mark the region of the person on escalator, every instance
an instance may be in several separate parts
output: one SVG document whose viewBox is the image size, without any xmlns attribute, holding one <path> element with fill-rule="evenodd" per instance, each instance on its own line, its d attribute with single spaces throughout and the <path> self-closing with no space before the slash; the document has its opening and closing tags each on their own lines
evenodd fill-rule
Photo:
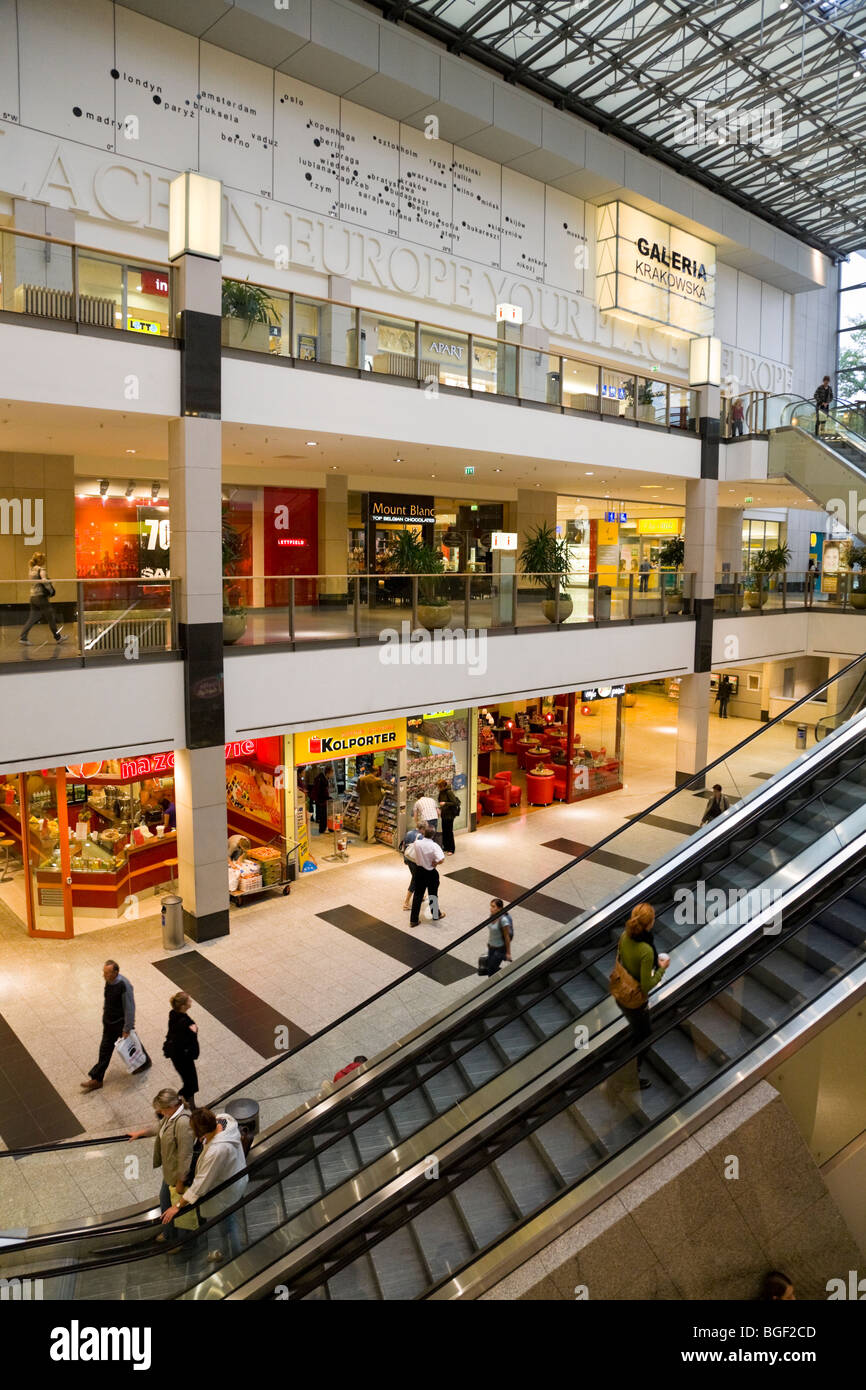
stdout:
<svg viewBox="0 0 866 1390">
<path fill-rule="evenodd" d="M 183 1193 L 185 1180 L 192 1162 L 194 1138 L 190 1123 L 190 1112 L 180 1094 L 171 1088 L 164 1088 L 152 1100 L 156 1123 L 127 1133 L 132 1140 L 148 1137 L 154 1137 L 153 1168 L 163 1170 L 159 1198 L 161 1212 L 167 1211 L 172 1204 L 172 1191 Z M 176 1233 L 173 1226 L 156 1237 L 160 1243 L 173 1239 Z"/>
<path fill-rule="evenodd" d="M 616 961 L 610 976 L 611 993 L 631 1032 L 633 1041 L 644 1042 L 650 1034 L 649 994 L 661 982 L 670 963 L 670 957 L 658 952 L 653 937 L 655 915 L 653 907 L 647 903 L 640 903 L 633 908 L 618 943 Z M 640 1089 L 647 1089 L 652 1083 L 640 1075 L 642 1056 L 638 1053 L 635 1062 Z"/>
<path fill-rule="evenodd" d="M 816 438 L 821 432 L 821 427 L 826 424 L 828 410 L 834 397 L 829 375 L 825 375 L 822 382 L 815 390 L 814 397 L 816 407 L 815 430 Z"/>
<path fill-rule="evenodd" d="M 164 1212 L 162 1220 L 166 1225 L 187 1207 L 199 1204 L 200 1219 L 207 1221 L 225 1211 L 239 1200 L 248 1183 L 246 1157 L 238 1124 L 231 1115 L 200 1108 L 192 1113 L 190 1121 L 193 1135 L 203 1143 L 191 1181 L 175 1203 Z M 230 1258 L 238 1254 L 241 1248 L 238 1212 L 231 1212 L 208 1231 L 209 1261 L 216 1263 L 225 1259 L 222 1244 L 227 1245 Z M 206 1195 L 232 1178 L 237 1179 L 210 1198 Z"/>
<path fill-rule="evenodd" d="M 722 792 L 721 784 L 713 784 L 712 795 L 708 802 L 701 824 L 707 824 L 725 812 L 729 809 L 729 802 Z"/>
</svg>

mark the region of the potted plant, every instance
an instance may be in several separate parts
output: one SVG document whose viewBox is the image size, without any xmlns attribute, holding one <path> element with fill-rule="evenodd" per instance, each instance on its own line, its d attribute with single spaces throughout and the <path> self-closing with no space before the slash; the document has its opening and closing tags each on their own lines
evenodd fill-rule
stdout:
<svg viewBox="0 0 866 1390">
<path fill-rule="evenodd" d="M 749 574 L 744 579 L 743 586 L 748 606 L 755 608 L 762 608 L 769 585 L 769 577 L 773 571 L 771 565 L 770 552 L 760 549 L 753 557 Z"/>
<path fill-rule="evenodd" d="M 243 586 L 241 582 L 223 583 L 223 631 L 224 643 L 232 644 L 238 641 L 244 634 L 247 622 L 247 610 L 243 603 Z M 242 557 L 243 551 L 243 539 L 234 527 L 228 522 L 224 509 L 222 525 L 222 566 L 224 576 L 231 577 L 233 570 Z"/>
<path fill-rule="evenodd" d="M 417 619 L 420 625 L 431 632 L 448 626 L 451 616 L 451 606 L 442 590 L 442 582 L 436 577 L 444 573 L 444 560 L 440 550 L 425 544 L 414 529 L 405 528 L 395 534 L 388 553 L 387 566 L 392 573 L 407 576 L 418 575 Z"/>
<path fill-rule="evenodd" d="M 278 325 L 279 321 L 269 293 L 264 287 L 252 284 L 247 280 L 224 279 L 222 283 L 222 322 L 221 339 L 223 346 L 263 352 L 269 352 L 270 328 Z"/>
<path fill-rule="evenodd" d="M 680 536 L 674 536 L 669 538 L 664 542 L 659 551 L 659 561 L 662 569 L 674 569 L 674 584 L 670 589 L 666 589 L 666 603 L 667 611 L 674 614 L 681 613 L 684 607 L 683 588 L 680 571 L 684 563 L 684 538 Z"/>
<path fill-rule="evenodd" d="M 657 394 L 664 394 L 654 392 L 649 381 L 644 380 L 639 386 L 637 397 L 637 415 L 639 419 L 655 423 L 656 416 L 654 402 Z"/>
<path fill-rule="evenodd" d="M 851 573 L 849 581 L 849 599 L 852 607 L 856 609 L 866 609 L 866 547 L 851 543 L 848 551 L 847 562 Z"/>
<path fill-rule="evenodd" d="M 555 530 L 546 523 L 541 523 L 525 535 L 525 543 L 520 555 L 520 561 L 523 572 L 536 584 L 543 588 L 545 596 L 543 607 L 544 616 L 551 623 L 556 622 L 556 606 L 557 578 L 559 575 L 559 621 L 567 620 L 573 609 L 573 603 L 569 594 L 563 591 L 561 578 L 568 575 L 569 565 L 567 543 L 556 535 Z"/>
</svg>

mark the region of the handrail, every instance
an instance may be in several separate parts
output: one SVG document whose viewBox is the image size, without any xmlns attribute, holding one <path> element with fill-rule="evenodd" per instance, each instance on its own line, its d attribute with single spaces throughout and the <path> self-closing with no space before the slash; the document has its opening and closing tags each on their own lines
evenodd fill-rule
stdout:
<svg viewBox="0 0 866 1390">
<path fill-rule="evenodd" d="M 0 226 L 0 235 L 10 235 L 23 237 L 56 245 L 65 246 L 71 249 L 93 254 L 110 260 L 137 265 L 142 264 L 156 267 L 170 273 L 172 267 L 171 263 L 159 261 L 143 256 L 131 256 L 123 255 L 84 243 L 73 241 L 43 233 L 30 232 L 13 226 Z"/>
<path fill-rule="evenodd" d="M 862 655 L 854 658 L 844 667 L 738 743 L 650 805 L 626 825 L 612 831 L 582 853 L 529 888 L 508 905 L 510 910 L 535 896 L 548 885 L 594 854 L 689 788 L 699 783 L 702 791 L 708 772 L 726 762 L 768 730 L 789 719 L 793 712 L 815 699 L 818 694 L 840 680 L 866 659 Z M 468 940 L 494 919 L 488 915 L 464 934 L 438 950 L 420 965 L 411 968 L 311 1035 L 302 1043 L 284 1052 L 209 1103 L 212 1109 L 239 1092 L 242 1085 L 249 1085 L 330 1032 L 342 1026 L 365 1008 L 395 989 L 407 979 L 429 969 L 432 964 Z M 62 1152 L 66 1150 L 110 1143 L 130 1142 L 125 1134 L 69 1141 L 63 1143 L 31 1146 L 0 1151 L 0 1159 L 35 1153 Z"/>
</svg>

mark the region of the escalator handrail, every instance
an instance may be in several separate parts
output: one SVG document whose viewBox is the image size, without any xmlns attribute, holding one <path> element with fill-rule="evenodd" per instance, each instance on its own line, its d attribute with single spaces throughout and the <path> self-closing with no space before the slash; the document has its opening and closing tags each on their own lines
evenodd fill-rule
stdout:
<svg viewBox="0 0 866 1390">
<path fill-rule="evenodd" d="M 685 781 L 655 801 L 633 820 L 606 835 L 585 851 L 528 889 L 508 905 L 509 911 L 517 907 L 638 824 L 667 803 L 698 783 L 702 791 L 708 775 L 714 768 L 727 762 L 767 731 L 787 719 L 800 707 L 810 702 L 866 659 L 863 655 L 852 658 L 847 665 L 791 705 Z M 332 1031 L 344 1025 L 356 1015 L 415 975 L 454 950 L 489 925 L 493 918 L 489 916 L 428 958 L 422 965 L 413 967 L 313 1034 L 304 1042 L 273 1059 L 212 1102 L 208 1108 L 215 1111 L 227 1100 Z M 128 1132 L 119 1135 L 68 1141 L 56 1144 L 28 1146 L 0 1151 L 0 1160 L 33 1154 L 56 1153 L 115 1143 L 129 1143 Z M 694 834 L 704 828 L 697 826 Z"/>
<path fill-rule="evenodd" d="M 419 1080 L 409 1082 L 396 1094 L 392 1094 L 366 1110 L 358 1122 L 359 1127 L 390 1107 L 418 1087 L 427 1084 L 432 1076 L 459 1061 L 461 1056 L 492 1036 L 502 1027 L 507 1026 L 562 988 L 563 984 L 590 970 L 611 948 L 611 923 L 602 919 L 612 915 L 602 907 L 594 915 L 602 920 L 586 923 L 586 934 L 570 942 L 567 950 L 581 953 L 591 949 L 594 938 L 606 934 L 607 938 L 590 960 L 584 962 L 568 976 L 566 981 L 560 980 L 528 999 L 523 1006 L 509 1015 L 507 1019 L 496 1017 L 496 1003 L 483 995 L 478 996 L 480 1021 L 484 1022 L 484 1005 L 492 1006 L 491 1026 L 481 1035 L 476 1034 L 467 1039 L 463 1047 L 442 1059 Z M 338 1129 L 326 1143 L 316 1147 L 314 1154 L 304 1153 L 293 1155 L 296 1161 L 287 1168 L 282 1168 L 277 1178 L 241 1195 L 236 1206 L 241 1207 L 300 1168 L 312 1157 L 316 1158 L 343 1140 L 350 1131 Z M 504 993 L 498 995 L 499 1005 L 507 993 L 518 995 L 527 990 L 534 977 L 556 968 L 555 954 L 553 960 L 543 963 L 537 962 L 517 980 L 511 973 L 503 978 Z M 752 820 L 760 820 L 766 813 L 766 806 L 750 806 L 749 813 L 733 824 L 729 819 L 716 827 L 716 838 L 735 839 Z M 15 1251 L 42 1249 L 80 1237 L 96 1234 L 91 1228 L 78 1233 L 68 1232 L 16 1242 Z M 335 1104 L 322 1118 L 325 1124 L 333 1125 L 336 1115 L 357 1106 L 357 1100 L 346 1094 L 326 1098 Z M 113 1236 L 145 1230 L 149 1226 L 159 1224 L 156 1216 L 132 1225 L 112 1224 L 104 1233 Z M 692 973 L 713 967 L 713 952 L 695 961 L 674 977 L 680 987 Z M 122 1263 L 130 1255 L 120 1252 L 114 1259 L 96 1256 L 93 1261 L 76 1265 L 77 1270 L 88 1271 L 105 1265 Z M 748 923 L 740 925 L 740 934 L 757 926 L 766 914 L 771 916 L 784 909 L 784 904 L 774 903 L 773 908 L 762 909 Z M 279 1145 L 260 1156 L 260 1162 L 251 1164 L 244 1176 L 255 1176 L 256 1170 L 270 1164 L 280 1153 Z M 738 858 L 754 849 L 754 842 L 744 846 L 714 869 L 714 874 L 736 862 Z M 798 807 L 776 821 L 766 834 L 773 834 L 802 811 L 802 807 Z M 736 932 L 718 944 L 715 950 L 727 953 L 736 945 Z M 668 882 L 684 870 L 678 854 L 670 871 L 663 876 Z M 802 882 L 812 884 L 826 871 L 823 864 L 810 871 Z M 237 1178 L 229 1178 L 208 1193 L 208 1200 L 232 1186 Z M 818 794 L 824 797 L 832 787 L 850 775 L 851 769 L 846 769 Z M 688 855 L 688 860 L 705 858 L 702 848 L 709 842 L 705 840 L 693 847 L 694 853 Z M 324 1199 L 335 1189 L 331 1189 L 312 1201 L 311 1206 Z M 387 1082 L 387 1068 L 385 1076 L 377 1079 L 377 1085 L 384 1086 Z M 307 1208 L 303 1208 L 293 1213 L 292 1220 L 298 1219 Z M 798 897 L 804 890 L 800 884 L 791 892 Z M 664 998 L 672 980 L 658 992 Z M 596 1040 L 611 1025 L 607 1024 L 595 1036 Z M 538 1043 L 539 1048 L 552 1039 L 541 1038 Z M 136 1258 L 145 1258 L 150 1252 L 145 1250 Z M 831 856 L 827 863 L 836 861 L 837 856 Z M 624 890 L 620 897 L 626 897 L 630 890 Z M 402 1067 L 407 1063 L 402 1059 L 398 1066 Z M 440 1115 L 427 1122 L 433 1124 Z M 622 909 L 613 916 L 622 916 Z M 539 1073 L 535 1079 L 536 1083 L 543 1073 Z M 846 846 L 842 845 L 839 852 L 844 852 Z M 414 1138 L 416 1131 L 406 1139 Z M 866 832 L 862 834 L 866 845 Z M 147 1210 L 153 1211 L 152 1203 Z M 355 1176 L 364 1171 L 362 1167 Z"/>
<path fill-rule="evenodd" d="M 849 878 L 839 892 L 814 908 L 813 900 L 820 895 L 821 887 L 839 877 L 841 863 L 848 859 L 861 858 L 866 848 L 866 831 L 813 875 L 794 887 L 781 905 L 782 912 L 791 910 L 784 905 L 791 899 L 802 899 L 797 915 L 780 933 L 767 936 L 767 949 L 748 961 L 748 965 L 711 982 L 712 988 L 685 1012 L 680 1001 L 683 994 L 698 992 L 704 974 L 716 974 L 753 949 L 765 934 L 761 928 L 761 917 L 755 918 L 740 930 L 735 947 L 726 951 L 724 961 L 698 960 L 689 969 L 695 977 L 686 984 L 684 975 L 671 982 L 670 997 L 663 1003 L 658 1003 L 654 1010 L 656 1024 L 648 1039 L 618 1045 L 607 1043 L 606 1051 L 617 1050 L 617 1067 L 612 1069 L 599 1050 L 592 1066 L 585 1057 L 576 1063 L 573 1058 L 562 1064 L 561 1074 L 542 1082 L 533 1098 L 533 1105 L 542 1105 L 549 1094 L 554 1096 L 563 1089 L 564 1074 L 577 1066 L 587 1065 L 580 1096 L 570 1095 L 559 1107 L 532 1120 L 522 1111 L 523 1132 L 514 1138 L 513 1143 L 518 1143 L 555 1114 L 571 1107 L 615 1070 L 624 1065 L 682 1023 L 684 1018 L 714 999 L 742 974 L 808 925 L 809 917 L 802 914 L 828 911 L 851 890 L 852 883 L 863 881 L 863 874 Z M 419 1208 L 425 1209 L 474 1173 L 475 1169 L 458 1174 L 458 1181 L 448 1186 L 445 1168 L 449 1161 L 465 1161 L 468 1156 L 484 1149 L 497 1134 L 515 1126 L 514 1115 L 507 1112 L 501 1116 L 492 1111 L 473 1126 L 436 1149 L 439 1168 L 436 1184 L 426 1184 L 425 1160 L 415 1166 L 415 1170 L 407 1169 L 389 1184 L 389 1192 L 383 1189 L 370 1200 L 387 1205 L 389 1211 L 407 1199 L 411 1193 L 429 1191 L 431 1201 L 416 1203 L 392 1229 L 398 1229 L 417 1217 Z M 286 1258 L 301 1266 L 290 1278 L 296 1279 L 317 1263 L 328 1260 L 328 1273 L 310 1287 L 317 1287 L 366 1250 L 354 1249 L 343 1262 L 333 1254 L 345 1242 L 358 1239 L 364 1228 L 357 1234 L 351 1230 L 340 1233 L 337 1229 L 342 1223 L 338 1220 L 322 1234 L 325 1238 L 311 1237 L 310 1242 L 317 1247 L 304 1256 L 298 1251 L 273 1261 L 268 1268 L 281 1263 L 282 1273 L 275 1275 L 264 1270 L 247 1280 L 243 1286 L 287 1282 Z M 572 1188 L 592 1177 L 592 1170 L 558 1193 L 545 1204 L 514 1223 L 504 1236 L 495 1237 L 494 1245 L 510 1237 L 516 1229 L 537 1217 L 544 1208 L 560 1200 Z M 830 977 L 820 994 L 802 1003 L 792 1016 L 796 1016 L 814 1005 L 815 1001 L 840 981 Z M 695 1087 L 688 1099 L 692 1099 L 719 1078 L 713 1076 Z M 643 1131 L 644 1136 L 664 1121 L 672 1112 L 664 1111 Z M 365 1249 L 370 1249 L 393 1232 L 389 1228 L 381 1232 Z M 482 1257 L 490 1247 L 485 1247 L 474 1252 L 468 1264 Z M 780 904 L 774 904 L 765 915 L 770 921 L 780 909 Z M 742 1063 L 742 1059 L 734 1059 L 720 1073 Z M 454 1270 L 440 1285 L 458 1276 L 461 1270 Z M 369 1222 L 381 1227 L 382 1213 Z M 490 1158 L 476 1166 L 480 1169 L 497 1160 Z M 603 1166 L 614 1155 L 609 1155 L 599 1161 L 598 1167 Z M 235 1299 L 242 1296 L 238 1288 L 228 1296 Z M 679 1097 L 675 1104 L 675 1109 L 685 1102 L 686 1097 Z M 513 1097 L 503 1103 L 513 1108 Z M 474 1136 L 470 1132 L 472 1128 L 482 1131 Z M 757 1037 L 751 1050 L 761 1042 Z M 502 1151 L 514 1146 L 509 1143 Z M 437 1285 L 423 1296 L 433 1292 Z"/>
</svg>

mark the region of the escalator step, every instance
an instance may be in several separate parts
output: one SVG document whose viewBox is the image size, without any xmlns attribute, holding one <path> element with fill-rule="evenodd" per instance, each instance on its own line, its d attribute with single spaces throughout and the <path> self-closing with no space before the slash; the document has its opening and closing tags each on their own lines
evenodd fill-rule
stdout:
<svg viewBox="0 0 866 1390">
<path fill-rule="evenodd" d="M 312 1161 L 281 1180 L 281 1187 L 287 1214 L 290 1217 L 320 1199 L 323 1194 L 323 1186 L 317 1169 Z"/>
<path fill-rule="evenodd" d="M 736 1020 L 716 1002 L 711 1000 L 690 1015 L 680 1026 L 704 1049 L 728 1059 L 739 1057 L 755 1042 L 755 1034 L 743 1023 Z"/>
<path fill-rule="evenodd" d="M 394 1148 L 400 1141 L 395 1125 L 386 1110 L 360 1125 L 354 1132 L 354 1139 L 363 1164 L 371 1163 Z"/>
<path fill-rule="evenodd" d="M 342 1301 L 378 1301 L 380 1297 L 369 1256 L 365 1255 L 355 1260 L 344 1269 L 332 1275 L 328 1282 L 328 1292 L 331 1300 Z M 316 1290 L 303 1300 L 315 1298 Z"/>
<path fill-rule="evenodd" d="M 585 973 L 574 976 L 560 987 L 560 992 L 567 997 L 574 1007 L 576 1015 L 582 1013 L 597 1004 L 608 992 L 608 988 L 602 988 L 598 982 Z"/>
<path fill-rule="evenodd" d="M 789 1012 L 784 1001 L 759 981 L 747 974 L 742 976 L 716 997 L 719 1005 L 735 1019 L 743 1022 L 756 1036 L 778 1028 L 787 1019 Z"/>
<path fill-rule="evenodd" d="M 781 947 L 771 955 L 752 967 L 751 973 L 756 979 L 782 996 L 792 1000 L 809 1000 L 821 988 L 825 980 L 823 972 L 816 970 L 806 961 L 791 954 L 785 947 Z"/>
<path fill-rule="evenodd" d="M 820 915 L 814 922 L 810 923 L 787 942 L 787 950 L 826 976 L 835 978 L 849 969 L 862 957 L 862 950 L 850 943 L 847 939 L 821 925 L 822 919 Z M 827 921 L 828 928 L 831 923 Z"/>
<path fill-rule="evenodd" d="M 640 1076 L 642 1080 L 648 1080 L 651 1084 L 647 1089 L 643 1090 L 636 1086 L 627 1088 L 623 1087 L 619 1093 L 619 1100 L 631 1113 L 640 1129 L 645 1129 L 686 1095 L 689 1090 L 684 1083 L 672 1084 L 653 1066 L 649 1056 L 645 1055 L 642 1061 Z"/>
<path fill-rule="evenodd" d="M 606 1151 L 613 1150 L 633 1139 L 641 1130 L 632 1115 L 616 1095 L 617 1078 L 613 1077 L 609 1087 L 599 1086 L 584 1096 L 571 1107 L 572 1112 L 576 1112 L 576 1117 L 595 1138 L 596 1144 Z"/>
<path fill-rule="evenodd" d="M 326 1191 L 332 1190 L 357 1173 L 359 1166 L 359 1158 L 350 1140 L 346 1137 L 318 1154 L 317 1159 Z"/>
<path fill-rule="evenodd" d="M 370 1256 L 384 1299 L 405 1301 L 414 1299 L 424 1292 L 429 1284 L 429 1278 L 413 1238 L 410 1226 L 405 1224 L 371 1249 Z"/>
<path fill-rule="evenodd" d="M 653 1043 L 647 1054 L 661 1076 L 674 1083 L 679 1080 L 692 1090 L 716 1076 L 718 1067 L 702 1044 L 680 1028 L 675 1028 Z"/>
<path fill-rule="evenodd" d="M 573 1016 L 555 996 L 550 996 L 532 1007 L 528 1012 L 528 1016 L 544 1037 L 551 1037 L 571 1024 Z"/>
<path fill-rule="evenodd" d="M 447 1277 L 469 1260 L 474 1252 L 472 1242 L 452 1200 L 448 1197 L 421 1211 L 413 1219 L 415 1234 L 436 1282 Z"/>
<path fill-rule="evenodd" d="M 577 1180 L 594 1165 L 598 1158 L 604 1157 L 604 1150 L 595 1146 L 577 1124 L 570 1111 L 564 1111 L 554 1116 L 535 1132 L 536 1142 L 542 1146 L 564 1183 L 569 1184 Z"/>
<path fill-rule="evenodd" d="M 455 1065 L 450 1065 L 434 1075 L 427 1078 L 425 1082 L 425 1090 L 437 1114 L 441 1114 L 462 1100 L 469 1092 L 468 1083 Z"/>
<path fill-rule="evenodd" d="M 489 1042 L 485 1041 L 477 1045 L 461 1057 L 460 1064 L 474 1086 L 479 1088 L 501 1072 L 503 1068 L 503 1063 L 495 1049 Z"/>
<path fill-rule="evenodd" d="M 526 1138 L 502 1154 L 496 1161 L 495 1167 L 523 1216 L 549 1201 L 561 1190 L 561 1186 L 532 1141 Z"/>
<path fill-rule="evenodd" d="M 852 900 L 866 907 L 866 880 L 861 880 L 860 882 L 852 886 L 848 891 L 846 895 L 846 901 Z"/>
<path fill-rule="evenodd" d="M 515 1062 L 532 1050 L 538 1045 L 538 1039 L 529 1027 L 521 1019 L 516 1019 L 497 1030 L 495 1036 L 497 1045 L 505 1054 L 510 1062 Z"/>
<path fill-rule="evenodd" d="M 389 1106 L 389 1114 L 402 1139 L 408 1137 L 431 1121 L 434 1115 L 433 1109 L 421 1089 L 416 1089 Z"/>
<path fill-rule="evenodd" d="M 511 1227 L 515 1216 L 491 1170 L 482 1169 L 457 1188 L 453 1194 L 453 1199 L 458 1206 L 476 1244 L 480 1248 L 495 1240 Z"/>
<path fill-rule="evenodd" d="M 825 925 L 827 930 L 839 936 L 843 937 L 853 945 L 861 946 L 866 940 L 866 906 L 847 895 L 827 909 L 826 913 L 818 913 L 815 920 L 818 924 Z"/>
</svg>

